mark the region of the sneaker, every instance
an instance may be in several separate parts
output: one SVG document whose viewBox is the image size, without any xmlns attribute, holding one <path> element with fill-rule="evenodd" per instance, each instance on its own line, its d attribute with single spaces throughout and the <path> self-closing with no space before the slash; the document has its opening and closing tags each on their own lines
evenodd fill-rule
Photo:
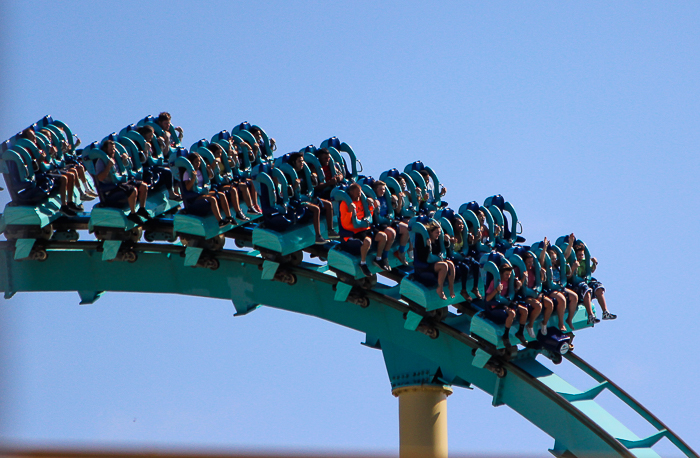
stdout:
<svg viewBox="0 0 700 458">
<path fill-rule="evenodd" d="M 127 215 L 127 219 L 138 225 L 141 225 L 143 222 L 136 213 L 135 213 L 132 212 Z"/>
<path fill-rule="evenodd" d="M 372 264 L 379 268 L 383 270 L 385 270 L 385 269 L 382 263 L 382 259 L 378 260 L 375 258 L 374 260 L 373 258 Z"/>
<path fill-rule="evenodd" d="M 324 239 L 321 235 L 317 235 L 315 240 L 315 244 L 322 245 L 323 245 L 329 242 L 329 240 Z"/>
<path fill-rule="evenodd" d="M 241 212 L 236 212 L 236 218 L 241 221 L 248 221 L 251 219 Z"/>
<path fill-rule="evenodd" d="M 528 334 L 531 338 L 535 339 L 536 337 L 534 330 L 532 326 L 526 326 L 526 330 Z"/>
<path fill-rule="evenodd" d="M 80 192 L 80 197 L 81 201 L 91 201 L 95 199 L 95 196 L 89 194 L 84 192 Z"/>
<path fill-rule="evenodd" d="M 180 202 L 183 200 L 182 196 L 178 194 L 172 193 L 170 193 L 168 199 L 170 200 Z"/>
<path fill-rule="evenodd" d="M 135 213 L 139 216 L 144 218 L 145 219 L 151 219 L 151 217 L 147 210 L 143 207 L 142 207 Z"/>
<path fill-rule="evenodd" d="M 372 276 L 372 274 L 367 265 L 365 264 L 360 264 L 360 268 L 363 274 L 368 277 Z"/>
<path fill-rule="evenodd" d="M 547 335 L 547 326 L 543 325 L 542 324 L 541 331 L 542 335 L 545 336 Z"/>
<path fill-rule="evenodd" d="M 228 225 L 229 225 L 229 220 L 228 218 L 224 218 L 218 222 L 219 227 L 222 228 Z"/>
<path fill-rule="evenodd" d="M 522 345 L 527 345 L 527 342 L 524 337 L 522 326 L 515 335 L 516 338 L 518 338 Z"/>
<path fill-rule="evenodd" d="M 59 210 L 60 212 L 66 216 L 72 217 L 77 215 L 77 212 L 73 210 L 69 207 L 66 205 L 62 205 Z"/>
<path fill-rule="evenodd" d="M 600 322 L 600 319 L 596 318 L 595 315 L 589 315 L 587 320 L 587 324 L 594 326 L 595 324 Z"/>
<path fill-rule="evenodd" d="M 327 234 L 329 239 L 336 239 L 340 237 L 339 233 L 337 232 L 333 229 L 328 229 Z"/>
</svg>

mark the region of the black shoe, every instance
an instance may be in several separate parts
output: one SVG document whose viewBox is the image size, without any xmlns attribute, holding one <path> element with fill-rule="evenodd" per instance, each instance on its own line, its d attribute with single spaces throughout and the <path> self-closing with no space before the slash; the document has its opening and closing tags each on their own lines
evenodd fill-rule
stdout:
<svg viewBox="0 0 700 458">
<path fill-rule="evenodd" d="M 381 265 L 384 270 L 388 272 L 392 270 L 392 269 L 389 263 L 388 258 L 384 258 L 381 262 Z"/>
<path fill-rule="evenodd" d="M 59 210 L 60 212 L 66 216 L 72 217 L 77 215 L 76 211 L 72 210 L 69 206 L 65 205 L 62 205 Z"/>
<path fill-rule="evenodd" d="M 228 218 L 224 218 L 218 222 L 219 227 L 222 228 L 228 225 L 229 224 L 229 220 Z"/>
<path fill-rule="evenodd" d="M 525 340 L 522 327 L 521 327 L 515 335 L 515 337 L 519 339 L 522 345 L 527 345 L 527 341 Z"/>
<path fill-rule="evenodd" d="M 374 259 L 372 262 L 375 266 L 383 270 L 386 270 L 383 265 L 381 260 Z"/>
<path fill-rule="evenodd" d="M 147 210 L 143 207 L 141 207 L 136 213 L 138 216 L 143 217 L 143 218 L 148 220 L 152 218 L 151 217 Z"/>
<path fill-rule="evenodd" d="M 136 213 L 132 212 L 127 215 L 127 219 L 138 225 L 141 225 L 143 222 Z"/>
<path fill-rule="evenodd" d="M 372 276 L 372 274 L 367 265 L 365 264 L 360 264 L 360 268 L 363 274 L 368 277 Z"/>
<path fill-rule="evenodd" d="M 73 202 L 68 202 L 67 205 L 70 209 L 76 212 L 80 212 L 84 211 L 84 207 L 82 205 L 78 205 Z"/>
<path fill-rule="evenodd" d="M 236 214 L 236 218 L 239 220 L 243 222 L 251 220 L 246 215 L 241 212 L 237 212 Z"/>
</svg>

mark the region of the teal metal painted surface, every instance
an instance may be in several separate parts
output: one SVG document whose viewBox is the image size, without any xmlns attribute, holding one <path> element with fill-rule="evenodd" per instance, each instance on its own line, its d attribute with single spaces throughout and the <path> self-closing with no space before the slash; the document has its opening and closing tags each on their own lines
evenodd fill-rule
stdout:
<svg viewBox="0 0 700 458">
<path fill-rule="evenodd" d="M 181 246 L 137 244 L 138 262 L 101 262 L 98 242 L 58 243 L 48 247 L 48 260 L 42 261 L 13 261 L 13 246 L 3 241 L 0 245 L 0 263 L 7 268 L 0 270 L 0 286 L 7 296 L 24 291 L 78 291 L 83 304 L 96 300 L 102 291 L 122 291 L 177 294 L 217 298 L 233 301 L 239 316 L 254 310 L 260 304 L 321 318 L 366 333 L 369 347 L 382 348 L 392 384 L 428 383 L 461 386 L 475 386 L 493 396 L 493 405 L 508 405 L 556 440 L 552 453 L 559 456 L 568 452 L 576 456 L 606 455 L 623 456 L 658 456 L 648 446 L 662 436 L 673 436 L 673 442 L 688 456 L 698 456 L 650 415 L 642 415 L 660 432 L 646 438 L 639 438 L 596 403 L 593 395 L 612 386 L 611 382 L 580 391 L 536 361 L 532 353 L 523 352 L 522 357 L 511 362 L 502 359 L 491 346 L 481 344 L 467 334 L 472 321 L 469 316 L 450 317 L 444 322 L 437 322 L 410 310 L 406 303 L 397 300 L 397 287 L 389 288 L 380 285 L 364 292 L 371 302 L 364 308 L 351 303 L 337 301 L 333 287 L 339 280 L 331 273 L 303 263 L 298 266 L 285 265 L 284 269 L 295 276 L 295 285 L 262 279 L 259 267 L 265 261 L 255 254 L 239 251 L 225 251 L 218 254 L 219 270 L 186 267 L 180 258 Z M 423 325 L 433 326 L 440 333 L 434 338 L 406 328 L 408 311 L 421 316 Z M 162 271 L 162 281 L 152 282 L 148 272 Z M 66 264 L 86 274 L 76 277 L 63 268 Z M 602 377 L 579 361 L 576 366 L 597 377 Z M 500 378 L 493 369 L 497 366 L 507 372 Z M 610 390 L 626 402 L 631 402 L 618 391 Z"/>
</svg>

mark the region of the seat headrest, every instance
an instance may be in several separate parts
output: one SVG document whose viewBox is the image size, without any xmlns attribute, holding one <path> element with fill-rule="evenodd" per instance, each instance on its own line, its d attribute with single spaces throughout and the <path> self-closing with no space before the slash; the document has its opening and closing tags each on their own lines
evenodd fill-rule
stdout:
<svg viewBox="0 0 700 458">
<path fill-rule="evenodd" d="M 239 124 L 238 128 L 241 130 L 249 131 L 250 130 L 252 126 L 251 125 L 248 121 L 245 121 L 240 124 Z"/>
<path fill-rule="evenodd" d="M 425 169 L 425 165 L 421 162 L 423 161 L 415 161 L 409 165 L 411 170 L 421 171 L 421 170 Z"/>
<path fill-rule="evenodd" d="M 454 210 L 448 207 L 449 208 L 444 208 L 441 213 L 441 216 L 451 221 L 455 218 L 455 214 Z"/>
<path fill-rule="evenodd" d="M 468 203 L 467 202 L 466 207 L 469 211 L 470 210 L 476 214 L 477 214 L 480 209 L 480 208 L 479 204 L 475 201 L 472 201 Z"/>
<path fill-rule="evenodd" d="M 334 136 L 328 139 L 328 147 L 332 147 L 338 150 L 340 149 L 340 146 L 341 144 L 338 138 Z"/>
<path fill-rule="evenodd" d="M 391 177 L 396 179 L 400 177 L 400 173 L 397 168 L 392 168 L 386 172 L 387 176 Z"/>
<path fill-rule="evenodd" d="M 500 209 L 502 211 L 504 211 L 505 204 L 505 200 L 503 196 L 499 194 L 491 197 L 486 200 L 490 204 L 488 205 L 493 205 Z"/>
</svg>

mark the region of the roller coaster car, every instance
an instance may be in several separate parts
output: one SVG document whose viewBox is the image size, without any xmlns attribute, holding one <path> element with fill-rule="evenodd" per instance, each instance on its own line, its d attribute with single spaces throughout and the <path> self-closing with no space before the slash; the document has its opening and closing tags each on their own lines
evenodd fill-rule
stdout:
<svg viewBox="0 0 700 458">
<path fill-rule="evenodd" d="M 213 189 L 218 188 L 222 185 L 232 184 L 233 176 L 228 160 L 228 156 L 225 150 L 222 154 L 221 162 L 224 166 L 224 172 L 222 174 L 216 161 L 216 159 L 210 148 L 211 143 L 208 142 L 203 139 L 192 145 L 190 151 L 199 154 L 205 164 L 209 167 L 214 175 L 209 179 L 210 185 Z M 248 208 L 241 198 L 239 204 L 249 220 L 241 220 L 234 218 L 236 222 L 231 226 L 234 228 L 258 219 L 261 215 L 247 212 Z"/>
<path fill-rule="evenodd" d="M 454 298 L 450 298 L 445 289 L 447 299 L 441 299 L 438 295 L 436 290 L 437 284 L 437 275 L 433 272 L 426 271 L 418 273 L 414 270 L 413 274 L 402 279 L 400 285 L 400 292 L 401 296 L 420 305 L 428 311 L 443 309 L 445 315 L 447 305 L 453 305 L 464 301 L 461 295 L 457 294 Z M 409 224 L 409 228 L 414 248 L 414 254 L 418 243 L 426 245 L 429 237 L 425 224 L 431 221 L 436 221 L 426 217 L 418 217 L 411 220 Z M 445 259 L 446 252 L 444 242 L 444 234 L 441 232 L 438 242 L 442 256 L 435 255 L 431 253 L 428 258 L 428 264 Z M 414 259 L 414 269 L 419 261 Z"/>
<path fill-rule="evenodd" d="M 441 200 L 441 186 L 440 181 L 436 173 L 429 167 L 424 165 L 422 161 L 416 161 L 405 166 L 404 173 L 410 176 L 416 186 L 420 187 L 426 193 L 428 184 L 421 173 L 422 172 L 427 172 L 433 182 L 433 194 L 425 204 L 425 209 L 429 211 L 434 211 L 444 206 L 443 202 Z"/>
<path fill-rule="evenodd" d="M 328 265 L 333 269 L 344 273 L 356 280 L 366 278 L 360 267 L 362 241 L 354 238 L 352 232 L 346 230 L 338 223 L 340 228 L 339 232 L 342 241 L 328 251 Z M 342 186 L 334 188 L 331 194 L 334 205 L 334 214 L 337 220 L 340 221 L 340 203 L 344 201 L 352 213 L 353 226 L 357 228 L 371 228 L 373 223 L 370 214 L 370 203 L 367 196 L 375 198 L 377 197 L 369 186 L 361 183 L 362 192 L 360 196 L 361 204 L 364 208 L 365 218 L 361 220 L 358 219 L 350 197 Z M 367 266 L 372 274 L 383 273 L 384 270 L 376 266 L 370 261 L 376 257 L 376 245 L 374 241 L 366 257 L 367 261 Z M 401 263 L 394 253 L 398 250 L 398 235 L 387 258 L 391 268 L 402 267 Z M 343 240 L 346 236 L 349 240 Z"/>
<path fill-rule="evenodd" d="M 90 232 L 94 232 L 99 239 L 131 240 L 137 241 L 140 236 L 140 231 L 134 229 L 139 226 L 125 217 L 129 214 L 129 206 L 125 204 L 118 207 L 105 206 L 106 199 L 98 187 L 101 203 L 96 205 L 91 212 L 88 228 Z M 108 157 L 99 147 L 107 139 L 115 141 L 115 158 L 122 154 L 129 155 L 129 163 L 125 165 L 122 160 L 114 160 L 119 173 L 113 169 L 110 173 L 114 182 L 123 182 L 132 177 L 136 179 L 140 177 L 139 172 L 133 170 L 132 157 L 125 146 L 119 140 L 125 140 L 114 134 L 104 138 L 101 143 L 94 142 L 82 151 L 83 163 L 95 182 L 97 182 L 95 165 L 98 160 L 105 162 L 109 161 Z M 179 203 L 168 199 L 168 190 L 151 190 L 148 195 L 146 202 L 146 210 L 151 217 L 157 217 L 178 208 Z"/>
<path fill-rule="evenodd" d="M 563 290 L 567 285 L 566 273 L 567 265 L 565 262 L 560 262 L 559 271 L 560 282 L 555 282 L 552 261 L 548 253 L 545 256 L 544 267 L 547 273 L 547 275 L 543 282 L 543 288 L 549 290 Z M 575 329 L 579 330 L 583 328 L 592 327 L 587 321 L 587 314 L 583 305 L 579 303 L 576 311 L 572 320 Z M 537 242 L 531 246 L 530 250 L 538 257 L 544 245 L 544 242 Z M 550 249 L 556 252 L 559 259 L 562 260 L 563 256 L 562 250 L 556 245 L 550 245 Z M 592 304 L 594 311 L 596 306 Z M 566 243 L 563 244 L 566 248 Z M 567 311 L 568 314 L 568 306 Z"/>
<path fill-rule="evenodd" d="M 399 172 L 395 167 L 384 172 L 380 176 L 380 180 L 386 183 L 391 193 L 398 196 L 403 193 L 401 212 L 399 216 L 402 218 L 411 218 L 417 215 L 420 206 L 418 196 L 416 190 L 416 185 L 413 180 L 408 174 Z M 403 179 L 406 185 L 405 189 L 399 184 L 399 179 Z"/>
<path fill-rule="evenodd" d="M 289 182 L 286 174 L 279 168 L 267 164 L 258 171 L 254 179 L 255 185 L 259 195 L 263 212 L 263 224 L 254 228 L 252 238 L 253 246 L 259 249 L 285 256 L 298 252 L 315 244 L 316 236 L 311 219 L 311 212 L 297 201 L 292 201 L 289 192 Z M 290 177 L 297 177 L 296 173 L 289 164 L 285 164 Z M 321 224 L 321 234 L 326 235 L 325 224 Z"/>
<path fill-rule="evenodd" d="M 175 214 L 173 221 L 174 232 L 187 248 L 185 265 L 196 265 L 202 250 L 219 251 L 224 247 L 225 241 L 224 233 L 233 228 L 231 224 L 220 227 L 217 219 L 212 213 L 201 216 L 197 215 L 185 202 L 184 209 Z M 186 171 L 191 176 L 195 175 L 194 167 L 190 161 L 183 157 L 177 157 L 172 168 L 173 174 L 182 184 L 182 177 Z M 196 181 L 193 190 L 199 194 L 206 194 L 210 189 L 210 181 L 205 160 L 201 160 L 200 165 L 200 171 L 204 180 L 201 189 Z M 182 190 L 184 193 L 184 184 Z"/>
<path fill-rule="evenodd" d="M 455 231 L 451 221 L 457 218 L 461 220 L 464 228 L 463 237 L 466 237 L 468 233 L 468 226 L 463 216 L 455 212 L 450 208 L 445 208 L 435 212 L 433 218 L 440 223 L 444 233 L 454 238 Z M 470 276 L 467 280 L 466 289 L 469 295 L 472 299 L 476 299 L 476 295 L 472 292 L 475 282 L 482 299 L 485 295 L 483 278 L 480 274 L 479 278 L 474 278 Z M 468 245 L 465 239 L 462 251 L 458 251 L 454 250 L 454 246 L 450 245 L 446 250 L 448 257 L 460 261 L 466 258 L 468 250 Z M 472 211 L 470 217 L 476 219 Z M 476 227 L 472 221 L 472 227 Z"/>
<path fill-rule="evenodd" d="M 476 237 L 480 229 L 481 225 L 478 218 L 477 213 L 480 212 L 484 214 L 485 222 L 489 230 L 489 235 L 487 240 L 480 238 L 476 248 L 479 253 L 489 253 L 495 248 L 495 229 L 493 217 L 486 207 L 479 205 L 475 200 L 461 205 L 458 212 L 463 218 L 471 235 Z"/>
<path fill-rule="evenodd" d="M 498 251 L 503 251 L 517 243 L 521 243 L 525 242 L 525 238 L 519 237 L 517 233 L 518 217 L 514 208 L 510 202 L 505 201 L 502 195 L 498 194 L 487 198 L 484 202 L 484 207 L 488 209 L 496 223 L 502 228 L 501 232 L 496 236 L 496 244 L 500 247 L 504 247 Z M 510 223 L 506 213 L 510 214 Z"/>
<path fill-rule="evenodd" d="M 333 159 L 336 163 L 341 164 L 345 175 L 345 179 L 349 181 L 356 181 L 358 177 L 358 164 L 360 164 L 360 170 L 362 167 L 354 151 L 350 145 L 344 142 L 341 143 L 337 137 L 331 137 L 321 143 L 320 148 L 324 148 L 328 149 Z M 341 153 L 346 153 L 350 160 L 349 167 L 347 162 Z"/>
</svg>

